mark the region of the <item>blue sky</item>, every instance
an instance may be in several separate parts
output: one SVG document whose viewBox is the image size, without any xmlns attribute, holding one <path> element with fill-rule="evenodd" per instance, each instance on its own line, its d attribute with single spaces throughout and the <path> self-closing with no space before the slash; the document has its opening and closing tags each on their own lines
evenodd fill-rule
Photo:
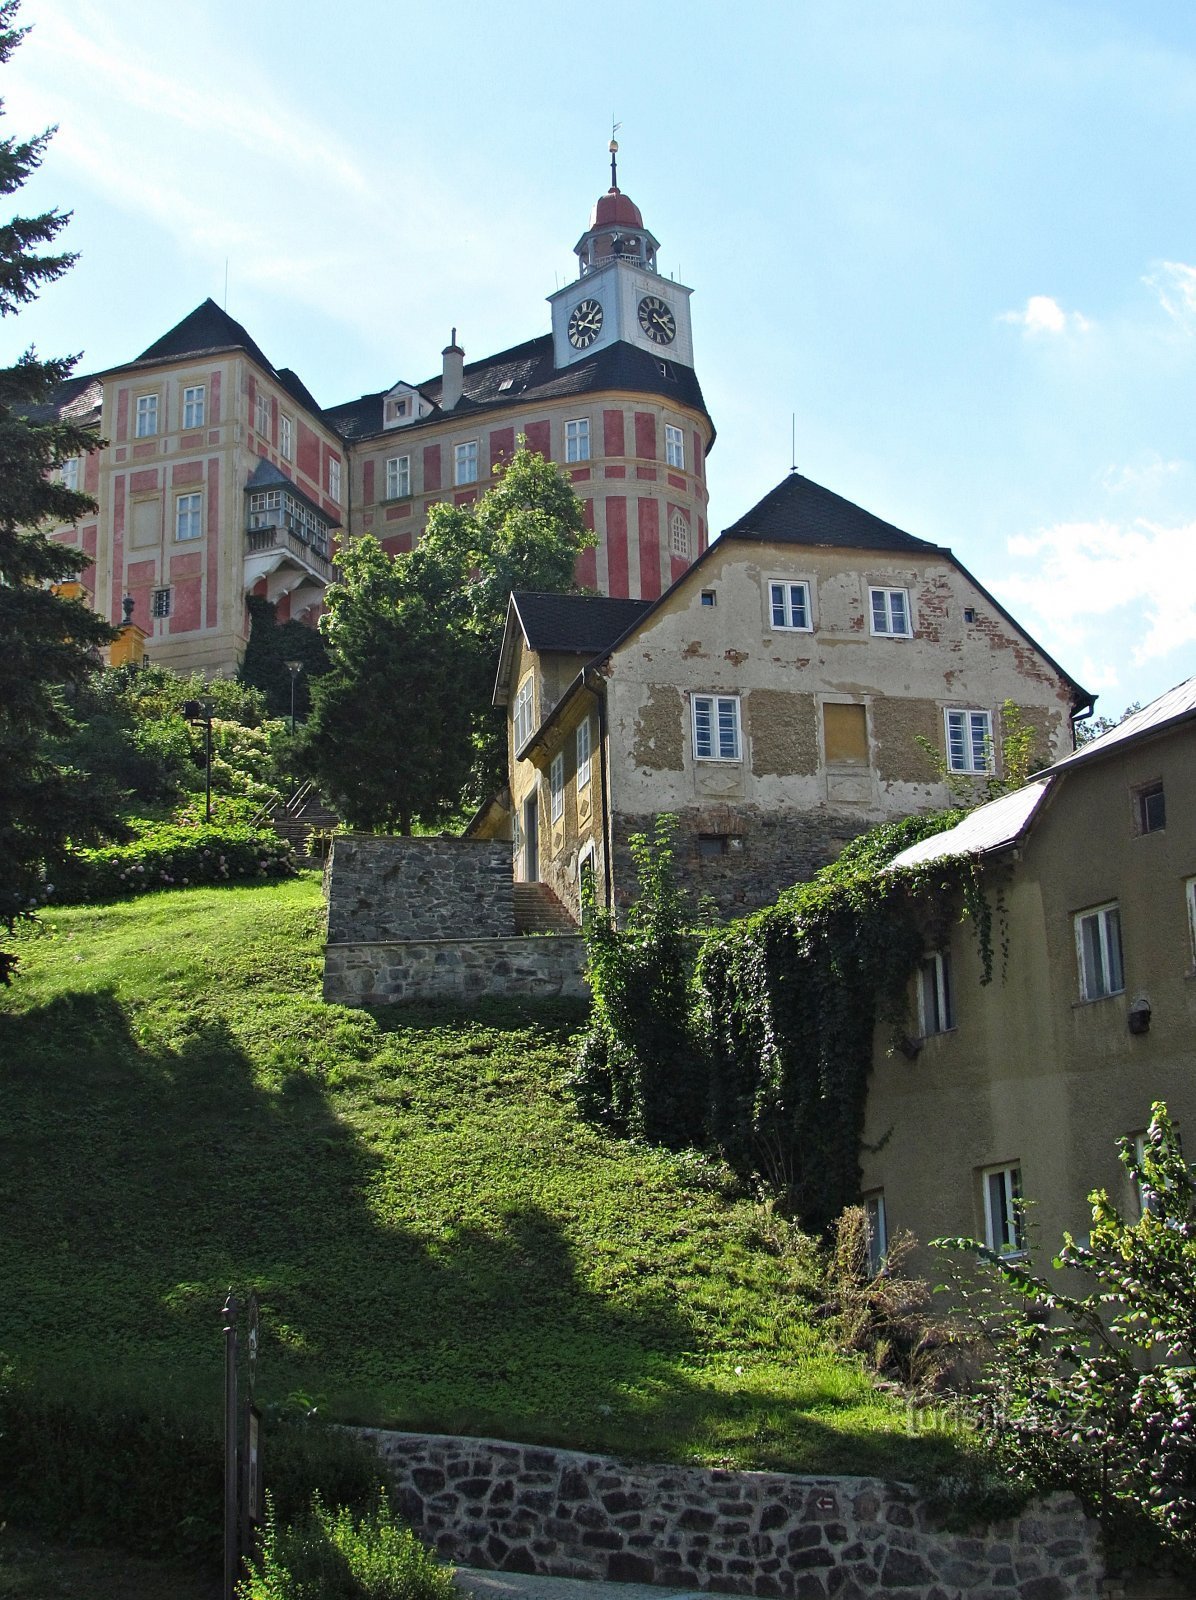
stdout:
<svg viewBox="0 0 1196 1600">
<path fill-rule="evenodd" d="M 801 471 L 917 535 L 949 546 L 1111 714 L 1196 672 L 1196 7 L 1186 1 L 816 0 L 746 5 L 609 0 L 601 7 L 413 3 L 209 0 L 184 8 L 149 0 L 24 0 L 32 32 L 0 79 L 11 134 L 59 124 L 46 164 L 21 201 L 73 210 L 68 240 L 81 262 L 36 305 L 3 326 L 6 359 L 33 340 L 44 353 L 81 352 L 85 370 L 131 358 L 209 294 L 228 305 L 277 364 L 294 366 L 323 404 L 436 372 L 452 325 L 472 360 L 548 329 L 547 293 L 573 276 L 572 250 L 606 181 L 611 115 L 620 120 L 620 180 L 661 242 L 661 268 L 692 286 L 696 365 L 719 435 L 709 463 L 712 527 L 726 527 L 776 483 L 789 467 L 792 416 Z"/>
</svg>

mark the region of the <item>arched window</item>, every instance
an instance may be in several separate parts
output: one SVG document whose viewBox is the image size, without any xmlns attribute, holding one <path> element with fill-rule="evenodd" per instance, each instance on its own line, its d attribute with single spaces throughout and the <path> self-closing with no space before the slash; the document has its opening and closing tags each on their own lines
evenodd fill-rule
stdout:
<svg viewBox="0 0 1196 1600">
<path fill-rule="evenodd" d="M 690 552 L 689 525 L 683 513 L 679 509 L 673 513 L 671 521 L 671 546 L 673 555 L 688 559 Z"/>
</svg>

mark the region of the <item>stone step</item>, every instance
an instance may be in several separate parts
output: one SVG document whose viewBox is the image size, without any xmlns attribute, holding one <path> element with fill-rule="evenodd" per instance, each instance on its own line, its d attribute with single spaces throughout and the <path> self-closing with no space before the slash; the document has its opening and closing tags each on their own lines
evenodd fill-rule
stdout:
<svg viewBox="0 0 1196 1600">
<path fill-rule="evenodd" d="M 514 915 L 516 932 L 520 934 L 547 933 L 577 933 L 578 925 L 550 887 L 544 882 L 514 883 Z"/>
</svg>

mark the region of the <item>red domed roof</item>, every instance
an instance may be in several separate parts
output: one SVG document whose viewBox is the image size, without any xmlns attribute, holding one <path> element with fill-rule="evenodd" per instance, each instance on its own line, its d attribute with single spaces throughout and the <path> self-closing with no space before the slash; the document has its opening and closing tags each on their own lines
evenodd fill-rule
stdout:
<svg viewBox="0 0 1196 1600">
<path fill-rule="evenodd" d="M 612 189 L 599 198 L 593 210 L 590 221 L 590 229 L 610 225 L 643 229 L 643 220 L 639 209 L 629 197 L 617 189 Z"/>
</svg>

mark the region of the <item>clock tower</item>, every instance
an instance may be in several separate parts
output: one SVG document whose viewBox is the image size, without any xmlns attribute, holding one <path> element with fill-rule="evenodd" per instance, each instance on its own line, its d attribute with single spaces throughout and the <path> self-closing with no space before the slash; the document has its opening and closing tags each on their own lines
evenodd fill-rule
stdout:
<svg viewBox="0 0 1196 1600">
<path fill-rule="evenodd" d="M 640 210 L 617 186 L 617 142 L 611 140 L 611 187 L 594 206 L 588 229 L 574 248 L 580 264 L 579 278 L 549 297 L 552 313 L 554 364 L 560 370 L 620 342 L 640 347 L 658 357 L 693 369 L 693 356 L 689 303 L 692 290 L 660 276 L 657 270 L 658 240 L 645 228 Z"/>
</svg>

